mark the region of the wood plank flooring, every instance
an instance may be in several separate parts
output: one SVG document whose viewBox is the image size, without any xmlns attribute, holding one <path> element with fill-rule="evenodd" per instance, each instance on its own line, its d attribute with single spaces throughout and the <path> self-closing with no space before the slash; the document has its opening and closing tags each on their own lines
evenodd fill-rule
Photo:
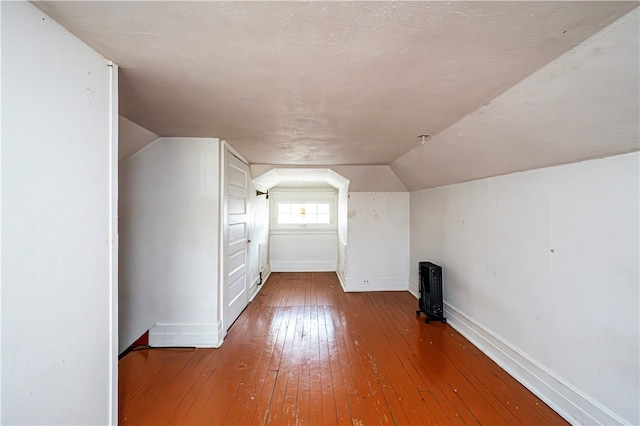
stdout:
<svg viewBox="0 0 640 426">
<path fill-rule="evenodd" d="M 407 292 L 344 293 L 334 273 L 273 273 L 260 292 L 231 328 L 222 347 L 218 349 L 154 349 L 133 351 L 119 362 L 119 421 L 121 425 L 206 425 L 277 425 L 480 424 L 487 425 L 510 424 L 567 424 L 562 418 L 505 372 L 447 324 L 433 322 L 428 324 L 416 316 L 417 300 Z"/>
</svg>

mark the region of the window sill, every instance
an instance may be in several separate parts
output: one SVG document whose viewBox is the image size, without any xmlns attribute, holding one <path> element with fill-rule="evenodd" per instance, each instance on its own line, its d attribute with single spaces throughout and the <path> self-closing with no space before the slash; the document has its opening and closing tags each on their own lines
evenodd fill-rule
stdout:
<svg viewBox="0 0 640 426">
<path fill-rule="evenodd" d="M 270 232 L 271 235 L 290 235 L 305 234 L 328 235 L 333 235 L 337 234 L 337 228 L 315 228 L 299 227 L 301 228 L 281 229 L 271 229 Z"/>
</svg>

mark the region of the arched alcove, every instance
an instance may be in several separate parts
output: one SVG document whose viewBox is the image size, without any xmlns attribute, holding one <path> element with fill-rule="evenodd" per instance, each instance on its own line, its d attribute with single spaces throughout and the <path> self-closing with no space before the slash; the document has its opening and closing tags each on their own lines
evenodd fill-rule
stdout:
<svg viewBox="0 0 640 426">
<path fill-rule="evenodd" d="M 337 190 L 337 209 L 336 213 L 337 221 L 337 260 L 336 271 L 340 279 L 344 282 L 344 270 L 347 241 L 347 227 L 348 220 L 347 215 L 348 191 L 350 180 L 330 169 L 324 168 L 275 168 L 253 179 L 254 186 L 258 189 L 264 192 L 279 186 L 292 186 L 299 189 L 318 187 L 318 185 L 323 183 Z"/>
</svg>

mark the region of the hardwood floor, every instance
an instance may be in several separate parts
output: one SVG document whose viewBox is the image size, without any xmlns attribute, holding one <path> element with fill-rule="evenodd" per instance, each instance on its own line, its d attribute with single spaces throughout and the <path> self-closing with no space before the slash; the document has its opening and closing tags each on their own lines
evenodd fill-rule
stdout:
<svg viewBox="0 0 640 426">
<path fill-rule="evenodd" d="M 564 420 L 445 323 L 427 323 L 416 317 L 417 300 L 407 292 L 344 293 L 334 273 L 273 273 L 260 292 L 231 328 L 222 347 L 218 349 L 154 349 L 133 351 L 119 362 L 120 424 L 188 424 L 270 424 L 347 425 L 402 424 L 422 425 L 429 424 L 567 424 Z"/>
</svg>

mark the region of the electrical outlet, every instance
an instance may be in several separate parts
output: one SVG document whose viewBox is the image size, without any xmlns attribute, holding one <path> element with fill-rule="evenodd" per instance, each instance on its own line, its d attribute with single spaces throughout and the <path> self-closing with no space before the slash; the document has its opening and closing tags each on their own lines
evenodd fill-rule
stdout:
<svg viewBox="0 0 640 426">
<path fill-rule="evenodd" d="M 368 279 L 364 279 L 363 282 L 363 284 L 369 284 L 369 280 Z"/>
</svg>

